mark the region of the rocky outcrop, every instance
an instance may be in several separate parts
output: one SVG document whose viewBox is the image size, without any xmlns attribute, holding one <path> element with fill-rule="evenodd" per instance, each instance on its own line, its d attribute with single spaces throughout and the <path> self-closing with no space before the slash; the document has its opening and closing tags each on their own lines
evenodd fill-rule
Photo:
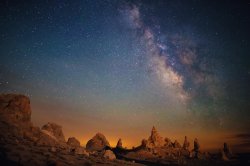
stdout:
<svg viewBox="0 0 250 166">
<path fill-rule="evenodd" d="M 29 98 L 23 95 L 13 94 L 4 94 L 0 95 L 0 106 L 1 120 L 13 125 L 30 125 L 31 115 L 31 111 L 30 102 Z"/>
<path fill-rule="evenodd" d="M 200 145 L 197 138 L 195 138 L 194 141 L 194 150 L 193 148 L 191 155 L 190 153 L 191 157 L 196 158 L 201 158 L 200 155 L 201 154 L 200 151 Z"/>
<path fill-rule="evenodd" d="M 65 138 L 63 133 L 62 130 L 62 126 L 58 125 L 54 123 L 48 122 L 50 123 L 48 123 L 42 127 L 42 131 L 47 134 L 51 136 L 51 137 L 55 137 L 55 139 L 59 140 L 57 141 L 65 142 Z"/>
<path fill-rule="evenodd" d="M 107 150 L 103 153 L 103 157 L 107 159 L 112 160 L 116 159 L 116 157 L 114 153 L 110 150 Z"/>
<path fill-rule="evenodd" d="M 90 156 L 89 155 L 89 154 L 90 153 L 86 152 L 86 149 L 82 147 L 76 147 L 74 150 L 75 154 L 80 155 Z"/>
<path fill-rule="evenodd" d="M 223 151 L 227 157 L 228 158 L 230 159 L 233 155 L 232 152 L 227 143 L 224 143 L 223 150 Z"/>
<path fill-rule="evenodd" d="M 103 150 L 106 146 L 110 146 L 110 145 L 106 138 L 103 134 L 99 133 L 97 133 L 94 137 L 87 142 L 86 147 L 87 151 L 99 151 Z"/>
<path fill-rule="evenodd" d="M 34 143 L 36 143 L 36 145 L 41 146 L 47 146 L 52 147 L 59 146 L 59 142 L 58 141 L 55 137 L 49 135 L 49 134 L 42 132 L 41 131 L 39 138 L 38 136 L 38 140 Z"/>
<path fill-rule="evenodd" d="M 221 160 L 225 161 L 229 161 L 229 159 L 225 153 L 224 150 L 221 150 L 220 152 L 220 156 Z"/>
<path fill-rule="evenodd" d="M 149 142 L 145 139 L 144 138 L 141 142 L 141 146 L 142 148 L 146 148 L 148 143 Z"/>
<path fill-rule="evenodd" d="M 109 143 L 103 134 L 97 133 L 86 145 L 88 153 L 85 148 L 80 146 L 80 142 L 75 137 L 70 137 L 66 143 L 61 126 L 54 123 L 49 123 L 43 126 L 42 129 L 33 126 L 30 120 L 31 116 L 30 101 L 28 97 L 21 95 L 5 94 L 0 96 L 0 161 L 1 165 L 22 165 L 26 166 L 33 165 L 41 166 L 52 165 L 136 165 L 135 161 L 152 165 L 206 165 L 206 160 L 211 159 L 210 161 L 216 159 L 221 159 L 228 162 L 234 161 L 229 157 L 233 155 L 227 143 L 224 143 L 224 147 L 221 151 L 221 157 L 218 152 L 216 156 L 200 152 L 200 145 L 197 138 L 194 141 L 194 148 L 190 153 L 188 149 L 189 143 L 186 136 L 182 147 L 177 140 L 173 143 L 167 138 L 163 139 L 153 126 L 150 137 L 147 139 L 143 139 L 141 145 L 132 149 L 122 148 L 122 139 L 119 139 L 115 148 L 110 147 Z M 134 162 L 129 162 L 118 160 L 122 158 L 130 160 Z M 191 160 L 193 158 L 201 159 L 202 160 Z M 193 161 L 198 162 L 193 164 Z M 205 163 L 200 162 L 205 161 Z"/>
<path fill-rule="evenodd" d="M 195 138 L 194 143 L 194 149 L 192 149 L 196 152 L 199 152 L 200 150 L 200 145 L 197 138 Z"/>
<path fill-rule="evenodd" d="M 174 143 L 173 142 L 173 147 L 176 148 L 181 148 L 181 145 L 180 144 L 176 139 Z"/>
<path fill-rule="evenodd" d="M 223 144 L 223 148 L 224 149 L 220 150 L 220 159 L 224 161 L 229 161 L 233 156 L 231 151 L 227 143 L 225 143 Z"/>
<path fill-rule="evenodd" d="M 189 150 L 190 143 L 189 142 L 187 138 L 187 136 L 185 136 L 183 146 L 184 151 L 185 150 Z"/>
<path fill-rule="evenodd" d="M 147 146 L 151 148 L 155 147 L 159 147 L 164 146 L 164 142 L 163 137 L 160 136 L 157 131 L 155 127 L 153 125 L 153 129 L 152 127 L 150 138 L 149 136 Z"/>
<path fill-rule="evenodd" d="M 122 142 L 121 138 L 120 138 L 117 143 L 116 148 L 124 148 L 122 146 Z"/>
<path fill-rule="evenodd" d="M 169 148 L 173 147 L 172 143 L 170 139 L 166 137 L 164 140 L 165 142 L 164 146 L 168 148 Z"/>
<path fill-rule="evenodd" d="M 38 127 L 34 127 L 31 122 L 31 116 L 30 101 L 28 97 L 22 95 L 10 94 L 2 94 L 0 97 L 0 159 L 0 165 L 20 165 L 27 166 L 34 165 L 38 166 L 59 165 L 122 165 L 137 165 L 129 162 L 118 160 L 112 161 L 116 158 L 110 152 L 106 152 L 105 157 L 101 154 L 94 157 L 89 155 L 84 148 L 79 146 L 79 142 L 75 138 L 70 138 L 66 144 L 61 127 L 53 123 L 49 123 L 44 126 L 42 130 Z M 77 146 L 73 152 L 71 146 Z"/>
<path fill-rule="evenodd" d="M 67 145 L 68 145 L 75 148 L 78 147 L 80 147 L 80 142 L 74 137 L 70 137 L 69 139 L 68 137 Z"/>
</svg>

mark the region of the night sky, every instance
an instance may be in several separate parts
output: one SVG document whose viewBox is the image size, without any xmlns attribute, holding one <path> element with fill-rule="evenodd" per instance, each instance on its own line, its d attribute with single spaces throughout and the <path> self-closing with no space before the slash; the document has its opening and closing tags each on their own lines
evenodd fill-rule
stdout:
<svg viewBox="0 0 250 166">
<path fill-rule="evenodd" d="M 21 93 L 30 97 L 32 109 L 32 120 L 34 124 L 40 126 L 50 121 L 61 124 L 66 137 L 75 136 L 84 144 L 97 132 L 102 132 L 114 146 L 119 137 L 123 139 L 123 144 L 129 147 L 138 145 L 142 138 L 147 138 L 153 125 L 157 128 L 161 135 L 182 142 L 186 134 L 190 140 L 196 137 L 200 140 L 202 148 L 206 149 L 221 148 L 223 142 L 227 141 L 236 149 L 250 150 L 250 16 L 250 2 L 244 1 L 189 1 L 169 0 L 139 1 L 93 0 L 73 1 L 57 0 L 53 1 L 0 1 L 0 93 Z"/>
</svg>

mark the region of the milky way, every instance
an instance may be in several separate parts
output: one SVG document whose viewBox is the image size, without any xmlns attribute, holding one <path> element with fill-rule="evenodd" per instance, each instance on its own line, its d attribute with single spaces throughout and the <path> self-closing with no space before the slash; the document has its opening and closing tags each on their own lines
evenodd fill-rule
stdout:
<svg viewBox="0 0 250 166">
<path fill-rule="evenodd" d="M 217 96 L 220 95 L 222 90 L 218 88 L 218 81 L 214 73 L 213 69 L 208 67 L 205 61 L 205 65 L 202 61 L 198 61 L 200 52 L 198 52 L 196 44 L 192 40 L 188 38 L 184 38 L 181 36 L 177 36 L 166 38 L 165 41 L 161 41 L 161 37 L 165 35 L 161 33 L 160 29 L 159 27 L 155 35 L 151 27 L 146 25 L 143 21 L 139 8 L 136 5 L 124 6 L 125 9 L 121 11 L 124 17 L 128 17 L 128 24 L 130 24 L 132 28 L 139 32 L 139 36 L 145 45 L 146 51 L 147 56 L 149 56 L 149 66 L 156 74 L 160 80 L 168 88 L 166 93 L 170 93 L 181 101 L 186 103 L 199 95 L 197 91 L 200 87 L 205 89 L 205 94 L 203 94 L 203 97 L 210 97 L 215 100 Z M 168 45 L 165 43 L 171 43 Z M 157 25 L 150 25 L 155 26 Z"/>
<path fill-rule="evenodd" d="M 0 1 L 0 12 L 0 93 L 21 93 L 30 96 L 33 110 L 32 117 L 35 124 L 42 125 L 49 121 L 53 121 L 63 125 L 66 136 L 75 135 L 84 143 L 98 131 L 103 132 L 112 142 L 116 142 L 119 137 L 125 138 L 124 143 L 130 146 L 140 143 L 142 137 L 147 137 L 150 129 L 154 124 L 163 135 L 179 139 L 188 134 L 190 138 L 198 137 L 202 140 L 213 145 L 219 144 L 218 140 L 222 138 L 232 138 L 236 135 L 244 135 L 249 133 L 249 101 L 250 95 L 249 86 L 250 82 L 249 57 L 249 4 L 243 2 L 239 3 L 180 1 L 112 1 L 108 0 L 60 1 L 21 3 L 23 2 Z M 213 138 L 208 138 L 207 134 L 217 136 Z"/>
</svg>

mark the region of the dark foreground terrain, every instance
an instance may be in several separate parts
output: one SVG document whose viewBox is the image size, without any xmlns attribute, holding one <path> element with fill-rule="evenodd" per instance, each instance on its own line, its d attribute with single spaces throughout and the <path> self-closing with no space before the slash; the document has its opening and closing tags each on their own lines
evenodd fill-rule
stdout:
<svg viewBox="0 0 250 166">
<path fill-rule="evenodd" d="M 79 141 L 75 138 L 71 136 L 66 142 L 61 126 L 54 123 L 47 123 L 41 128 L 33 126 L 31 122 L 31 114 L 30 101 L 28 97 L 22 95 L 10 94 L 2 94 L 0 97 L 0 166 L 13 165 L 36 166 L 44 166 L 48 165 L 61 166 L 75 165 L 79 166 L 98 165 L 188 165 L 243 165 L 250 165 L 250 154 L 232 154 L 226 143 L 220 153 L 216 154 L 205 153 L 200 151 L 200 146 L 198 140 L 194 140 L 194 147 L 190 150 L 190 144 L 186 136 L 183 145 L 181 145 L 176 141 L 173 142 L 167 138 L 163 139 L 158 133 L 154 126 L 148 139 L 143 139 L 141 145 L 137 146 L 132 149 L 127 149 L 122 146 L 122 139 L 119 140 L 116 147 L 111 147 L 103 134 L 98 133 L 86 143 L 86 148 L 81 146 Z"/>
</svg>

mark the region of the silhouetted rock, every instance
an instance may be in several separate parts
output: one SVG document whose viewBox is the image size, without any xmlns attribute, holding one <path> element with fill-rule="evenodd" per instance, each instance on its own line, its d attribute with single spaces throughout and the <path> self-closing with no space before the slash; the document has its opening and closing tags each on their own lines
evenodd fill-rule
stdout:
<svg viewBox="0 0 250 166">
<path fill-rule="evenodd" d="M 164 140 L 165 142 L 164 146 L 167 147 L 173 147 L 172 143 L 170 139 L 166 137 Z"/>
<path fill-rule="evenodd" d="M 117 143 L 116 148 L 124 148 L 122 146 L 122 142 L 121 138 L 120 138 Z"/>
<path fill-rule="evenodd" d="M 106 150 L 103 155 L 103 157 L 107 159 L 112 160 L 116 159 L 116 157 L 114 153 L 110 150 Z"/>
<path fill-rule="evenodd" d="M 47 134 L 53 137 L 53 136 L 59 141 L 65 142 L 65 138 L 63 133 L 62 130 L 62 126 L 58 125 L 54 123 L 48 122 L 50 123 L 48 123 L 42 127 L 42 130 Z"/>
<path fill-rule="evenodd" d="M 195 158 L 199 158 L 200 150 L 200 145 L 197 138 L 194 139 L 194 144 L 193 155 L 191 155 Z"/>
<path fill-rule="evenodd" d="M 149 142 L 145 139 L 144 138 L 141 142 L 141 147 L 146 148 L 148 143 Z"/>
<path fill-rule="evenodd" d="M 187 137 L 186 135 L 184 140 L 183 147 L 184 150 L 189 150 L 190 143 L 189 142 L 187 138 Z"/>
<path fill-rule="evenodd" d="M 220 153 L 221 160 L 226 161 L 230 160 L 229 159 L 225 153 L 224 150 L 221 150 Z"/>
<path fill-rule="evenodd" d="M 72 147 L 80 147 L 80 142 L 74 137 L 70 137 L 69 139 L 68 137 L 67 145 L 71 146 Z"/>
<path fill-rule="evenodd" d="M 86 145 L 86 149 L 89 151 L 99 151 L 103 150 L 106 146 L 110 146 L 109 142 L 107 140 L 103 134 L 99 133 L 97 133 L 92 139 L 88 141 Z"/>
<path fill-rule="evenodd" d="M 227 143 L 224 143 L 223 150 L 224 152 L 227 157 L 227 158 L 231 158 L 232 156 L 232 152 Z"/>
<path fill-rule="evenodd" d="M 154 128 L 152 128 L 150 137 L 148 139 L 148 143 L 147 145 L 149 148 L 156 147 L 164 146 L 164 141 L 163 139 L 158 133 L 154 126 L 152 127 Z"/>
<path fill-rule="evenodd" d="M 194 150 L 195 152 L 199 152 L 200 150 L 200 145 L 197 138 L 195 138 L 194 143 Z"/>
<path fill-rule="evenodd" d="M 173 147 L 176 148 L 181 148 L 181 145 L 180 144 L 176 139 L 174 143 L 173 142 Z"/>
</svg>

